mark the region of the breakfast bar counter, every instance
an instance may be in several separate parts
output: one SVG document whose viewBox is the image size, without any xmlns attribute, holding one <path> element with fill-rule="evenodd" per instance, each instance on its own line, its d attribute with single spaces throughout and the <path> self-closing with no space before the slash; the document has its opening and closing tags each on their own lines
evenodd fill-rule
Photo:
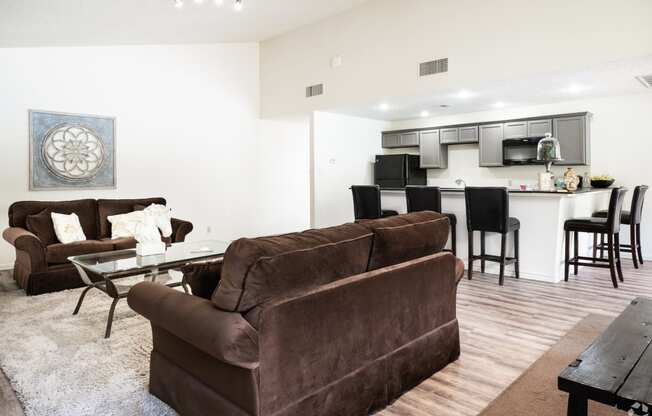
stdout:
<svg viewBox="0 0 652 416">
<path fill-rule="evenodd" d="M 551 282 L 558 282 L 563 279 L 564 265 L 563 247 L 564 241 L 564 223 L 567 219 L 591 216 L 593 212 L 607 208 L 610 193 L 610 189 L 583 189 L 572 193 L 566 192 L 510 189 L 510 216 L 518 218 L 521 222 L 520 243 L 520 278 Z M 468 240 L 466 228 L 466 208 L 463 188 L 442 188 L 442 210 L 446 213 L 451 213 L 457 215 L 457 255 L 466 262 L 468 253 Z M 406 212 L 405 191 L 400 189 L 382 189 L 381 200 L 383 209 L 395 210 L 402 214 Z M 498 254 L 500 250 L 500 235 L 487 232 L 486 245 L 488 254 Z M 579 251 L 585 255 L 591 251 L 593 242 L 591 235 L 580 235 Z M 485 265 L 487 273 L 498 273 L 499 265 L 489 262 Z M 480 236 L 476 233 L 474 247 L 480 248 Z M 513 245 L 510 240 L 507 244 L 509 257 L 513 255 L 512 250 Z M 513 275 L 513 266 L 507 266 L 506 276 Z M 473 270 L 481 268 L 479 262 L 475 262 Z"/>
</svg>

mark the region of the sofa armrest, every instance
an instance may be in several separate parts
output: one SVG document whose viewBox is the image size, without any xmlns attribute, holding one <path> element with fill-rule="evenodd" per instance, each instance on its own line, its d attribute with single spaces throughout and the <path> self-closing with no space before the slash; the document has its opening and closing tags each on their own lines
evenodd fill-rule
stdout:
<svg viewBox="0 0 652 416">
<path fill-rule="evenodd" d="M 409 344 L 425 338 L 442 339 L 442 347 L 433 351 L 434 359 L 448 364 L 459 356 L 459 344 L 456 309 L 457 276 L 455 272 L 456 259 L 451 253 L 436 254 L 339 280 L 330 284 L 264 305 L 260 321 L 260 369 L 262 402 L 266 406 L 263 412 L 271 414 L 300 399 L 306 391 L 317 391 L 375 361 L 379 360 Z"/>
<path fill-rule="evenodd" d="M 41 271 L 47 269 L 46 256 L 46 248 L 42 241 L 34 234 L 22 228 L 16 227 L 11 227 L 4 230 L 3 234 L 3 238 L 17 250 L 25 252 L 29 257 L 31 264 L 30 270 L 35 271 Z"/>
<path fill-rule="evenodd" d="M 160 284 L 149 282 L 143 282 L 133 287 L 128 294 L 128 304 L 132 309 L 150 320 L 152 324 L 163 329 L 218 360 L 241 368 L 252 369 L 258 367 L 258 335 L 255 329 L 238 313 L 219 310 L 210 301 L 194 296 L 188 295 Z"/>
<path fill-rule="evenodd" d="M 172 231 L 172 242 L 175 243 L 180 242 L 184 242 L 186 237 L 193 229 L 193 225 L 191 222 L 174 218 L 171 219 Z"/>
</svg>

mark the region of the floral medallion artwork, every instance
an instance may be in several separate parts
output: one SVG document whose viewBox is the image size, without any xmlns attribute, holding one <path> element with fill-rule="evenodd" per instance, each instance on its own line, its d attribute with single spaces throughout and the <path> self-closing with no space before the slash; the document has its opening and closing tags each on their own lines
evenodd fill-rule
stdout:
<svg viewBox="0 0 652 416">
<path fill-rule="evenodd" d="M 115 118 L 39 111 L 29 111 L 30 125 L 30 190 L 101 188 L 116 188 L 115 162 Z"/>
</svg>

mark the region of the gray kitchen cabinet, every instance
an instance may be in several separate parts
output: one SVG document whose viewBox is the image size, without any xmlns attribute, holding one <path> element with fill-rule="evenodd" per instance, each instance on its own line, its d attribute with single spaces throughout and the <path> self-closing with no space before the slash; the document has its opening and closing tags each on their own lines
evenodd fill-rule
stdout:
<svg viewBox="0 0 652 416">
<path fill-rule="evenodd" d="M 511 122 L 504 123 L 504 139 L 516 139 L 528 137 L 528 121 L 513 121 Z"/>
<path fill-rule="evenodd" d="M 440 130 L 432 130 L 428 131 L 421 131 L 419 139 L 420 157 L 420 168 L 432 168 L 443 169 L 447 168 L 447 150 L 445 146 L 440 143 Z"/>
<path fill-rule="evenodd" d="M 382 147 L 385 148 L 391 148 L 400 147 L 400 135 L 398 134 L 390 133 L 386 133 L 382 135 Z"/>
<path fill-rule="evenodd" d="M 414 147 L 419 146 L 419 132 L 409 132 L 405 133 L 401 133 L 400 138 L 400 143 L 401 147 Z"/>
<path fill-rule="evenodd" d="M 481 125 L 479 128 L 479 164 L 483 167 L 494 167 L 503 166 L 503 154 L 504 124 L 492 124 L 490 125 Z"/>
<path fill-rule="evenodd" d="M 478 126 L 467 126 L 459 128 L 459 143 L 478 143 Z"/>
<path fill-rule="evenodd" d="M 459 128 L 441 128 L 440 131 L 440 144 L 455 144 L 459 142 Z"/>
<path fill-rule="evenodd" d="M 548 133 L 552 134 L 552 119 L 542 119 L 540 120 L 532 120 L 527 122 L 528 126 L 527 128 L 529 137 L 543 137 Z"/>
<path fill-rule="evenodd" d="M 587 116 L 573 116 L 571 117 L 554 118 L 553 123 L 553 128 L 554 136 L 558 139 L 560 144 L 561 156 L 564 160 L 557 165 L 588 165 L 590 162 L 589 152 L 590 132 Z"/>
</svg>

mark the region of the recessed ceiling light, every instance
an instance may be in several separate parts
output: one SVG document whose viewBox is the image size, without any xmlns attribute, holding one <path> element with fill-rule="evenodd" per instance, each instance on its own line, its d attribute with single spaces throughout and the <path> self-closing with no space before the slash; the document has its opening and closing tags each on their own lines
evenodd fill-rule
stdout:
<svg viewBox="0 0 652 416">
<path fill-rule="evenodd" d="M 385 102 L 378 104 L 378 109 L 381 111 L 388 111 L 389 109 L 389 104 Z"/>
<path fill-rule="evenodd" d="M 182 0 L 175 0 L 174 5 L 175 7 L 179 9 L 183 7 L 183 5 L 184 5 Z"/>
<path fill-rule="evenodd" d="M 501 108 L 505 107 L 505 103 L 501 101 L 497 101 L 499 102 L 495 102 L 493 105 L 494 108 Z"/>
<path fill-rule="evenodd" d="M 473 95 L 474 94 L 467 90 L 460 90 L 456 95 L 456 97 L 462 99 L 466 99 L 472 97 Z"/>
<path fill-rule="evenodd" d="M 235 11 L 242 11 L 243 7 L 243 1 L 241 0 L 235 0 L 234 7 Z"/>
<path fill-rule="evenodd" d="M 222 6 L 224 2 L 224 0 L 214 0 L 214 3 L 218 6 Z"/>
<path fill-rule="evenodd" d="M 587 89 L 587 87 L 579 84 L 571 84 L 566 88 L 566 92 L 573 94 L 576 94 L 581 92 Z"/>
<path fill-rule="evenodd" d="M 424 117 L 429 117 L 430 113 L 428 112 L 430 111 L 424 110 L 420 112 L 420 116 L 426 118 Z"/>
</svg>

